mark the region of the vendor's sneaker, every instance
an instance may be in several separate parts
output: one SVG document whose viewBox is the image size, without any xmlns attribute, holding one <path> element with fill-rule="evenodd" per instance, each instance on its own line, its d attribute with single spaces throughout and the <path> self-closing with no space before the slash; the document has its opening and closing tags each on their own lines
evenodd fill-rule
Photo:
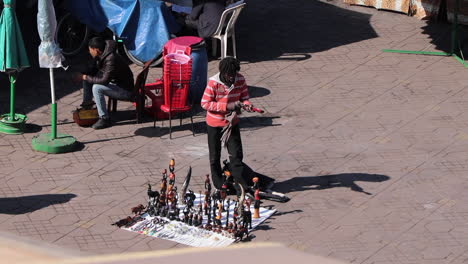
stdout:
<svg viewBox="0 0 468 264">
<path fill-rule="evenodd" d="M 111 123 L 109 118 L 99 118 L 99 119 L 93 126 L 92 124 L 92 128 L 97 129 L 103 129 L 111 126 Z"/>
</svg>

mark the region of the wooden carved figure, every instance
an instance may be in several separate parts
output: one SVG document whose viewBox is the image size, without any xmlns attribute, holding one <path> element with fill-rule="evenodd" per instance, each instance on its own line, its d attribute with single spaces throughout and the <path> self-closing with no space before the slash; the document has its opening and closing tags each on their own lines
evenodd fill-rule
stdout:
<svg viewBox="0 0 468 264">
<path fill-rule="evenodd" d="M 174 172 L 175 166 L 175 160 L 173 159 L 171 159 L 169 165 L 169 170 L 172 174 Z"/>
<path fill-rule="evenodd" d="M 161 187 L 160 194 L 163 195 L 161 194 L 166 194 L 167 188 L 167 171 L 165 168 L 162 173 L 163 175 L 160 186 Z"/>
<path fill-rule="evenodd" d="M 260 218 L 259 207 L 260 209 L 260 194 L 259 181 L 258 177 L 254 177 L 253 179 L 254 185 L 253 187 L 255 191 L 254 194 L 254 200 L 255 198 L 254 207 L 254 211 L 253 218 L 257 219 Z"/>
</svg>

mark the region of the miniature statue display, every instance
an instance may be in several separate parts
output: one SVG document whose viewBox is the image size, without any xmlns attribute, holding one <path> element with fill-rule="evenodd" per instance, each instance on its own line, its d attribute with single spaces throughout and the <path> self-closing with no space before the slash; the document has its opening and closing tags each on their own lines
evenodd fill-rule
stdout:
<svg viewBox="0 0 468 264">
<path fill-rule="evenodd" d="M 212 236 L 216 233 L 241 242 L 248 234 L 248 230 L 252 228 L 252 218 L 261 218 L 259 213 L 261 196 L 258 177 L 252 178 L 253 186 L 248 189 L 254 191 L 254 201 L 246 199 L 245 191 L 242 185 L 234 181 L 228 168 L 223 170 L 224 182 L 221 189 L 214 189 L 213 193 L 210 175 L 206 173 L 204 184 L 204 191 L 200 190 L 198 201 L 195 194 L 189 187 L 192 172 L 192 168 L 189 166 L 187 175 L 181 188 L 176 187 L 175 160 L 171 158 L 168 169 L 163 169 L 159 192 L 153 189 L 154 185 L 148 183 L 146 192 L 148 197 L 148 203 L 146 207 L 141 204 L 131 208 L 132 215 L 111 224 L 120 227 L 130 228 L 129 230 L 151 235 L 162 230 L 166 232 L 171 229 L 178 230 L 188 230 L 195 234 L 209 231 Z M 236 189 L 237 197 L 231 200 L 233 193 Z M 252 202 L 255 202 L 252 212 L 250 208 Z"/>
</svg>

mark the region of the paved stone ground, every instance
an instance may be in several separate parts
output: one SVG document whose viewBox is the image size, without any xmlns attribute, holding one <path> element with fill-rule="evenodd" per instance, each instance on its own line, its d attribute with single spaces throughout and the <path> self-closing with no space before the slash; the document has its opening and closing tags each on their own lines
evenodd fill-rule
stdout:
<svg viewBox="0 0 468 264">
<path fill-rule="evenodd" d="M 274 206 L 279 212 L 253 233 L 255 241 L 281 242 L 292 248 L 353 263 L 379 264 L 400 263 L 468 263 L 468 197 L 467 192 L 468 152 L 468 71 L 452 58 L 382 53 L 382 48 L 440 50 L 449 47 L 450 25 L 431 24 L 401 14 L 345 5 L 337 1 L 323 2 L 310 0 L 278 1 L 250 0 L 238 22 L 238 52 L 254 104 L 267 110 L 266 115 L 246 114 L 242 120 L 245 162 L 258 172 L 277 178 L 276 190 L 287 193 L 293 200 L 285 204 L 264 201 L 265 206 Z M 170 158 L 176 158 L 177 175 L 184 175 L 189 165 L 193 167 L 194 177 L 193 190 L 202 189 L 203 175 L 209 172 L 203 112 L 197 113 L 195 119 L 197 134 L 192 137 L 188 119 L 173 133 L 174 139 L 169 141 L 166 124 L 154 128 L 150 118 L 141 124 L 134 124 L 131 104 L 120 103 L 115 127 L 99 131 L 79 127 L 71 122 L 71 111 L 81 102 L 81 93 L 68 72 L 57 71 L 57 92 L 59 100 L 59 132 L 72 134 L 85 146 L 79 151 L 58 156 L 35 152 L 31 149 L 32 136 L 50 131 L 48 71 L 33 69 L 24 73 L 18 82 L 18 109 L 29 114 L 29 133 L 20 136 L 0 135 L 0 230 L 93 254 L 125 252 L 185 247 L 174 243 L 121 230 L 109 224 L 131 213 L 129 208 L 146 201 L 146 182 L 157 183 Z M 8 90 L 3 88 L 0 92 L 1 110 L 8 110 Z M 161 76 L 161 68 L 151 69 L 150 80 Z M 218 60 L 209 62 L 209 74 L 215 74 Z M 82 57 L 72 59 L 72 68 Z"/>
</svg>

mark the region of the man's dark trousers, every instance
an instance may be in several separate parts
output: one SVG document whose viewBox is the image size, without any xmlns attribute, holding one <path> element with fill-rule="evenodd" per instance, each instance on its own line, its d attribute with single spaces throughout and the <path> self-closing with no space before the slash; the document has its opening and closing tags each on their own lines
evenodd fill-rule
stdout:
<svg viewBox="0 0 468 264">
<path fill-rule="evenodd" d="M 229 156 L 231 171 L 231 173 L 235 181 L 242 184 L 245 189 L 249 185 L 242 176 L 243 174 L 243 152 L 241 139 L 239 125 L 237 124 L 232 127 L 232 130 L 230 136 L 227 142 L 227 148 Z M 221 163 L 220 162 L 222 144 L 221 146 L 222 127 L 212 127 L 207 125 L 208 142 L 211 173 L 214 186 L 218 189 L 220 189 L 223 183 Z"/>
</svg>

